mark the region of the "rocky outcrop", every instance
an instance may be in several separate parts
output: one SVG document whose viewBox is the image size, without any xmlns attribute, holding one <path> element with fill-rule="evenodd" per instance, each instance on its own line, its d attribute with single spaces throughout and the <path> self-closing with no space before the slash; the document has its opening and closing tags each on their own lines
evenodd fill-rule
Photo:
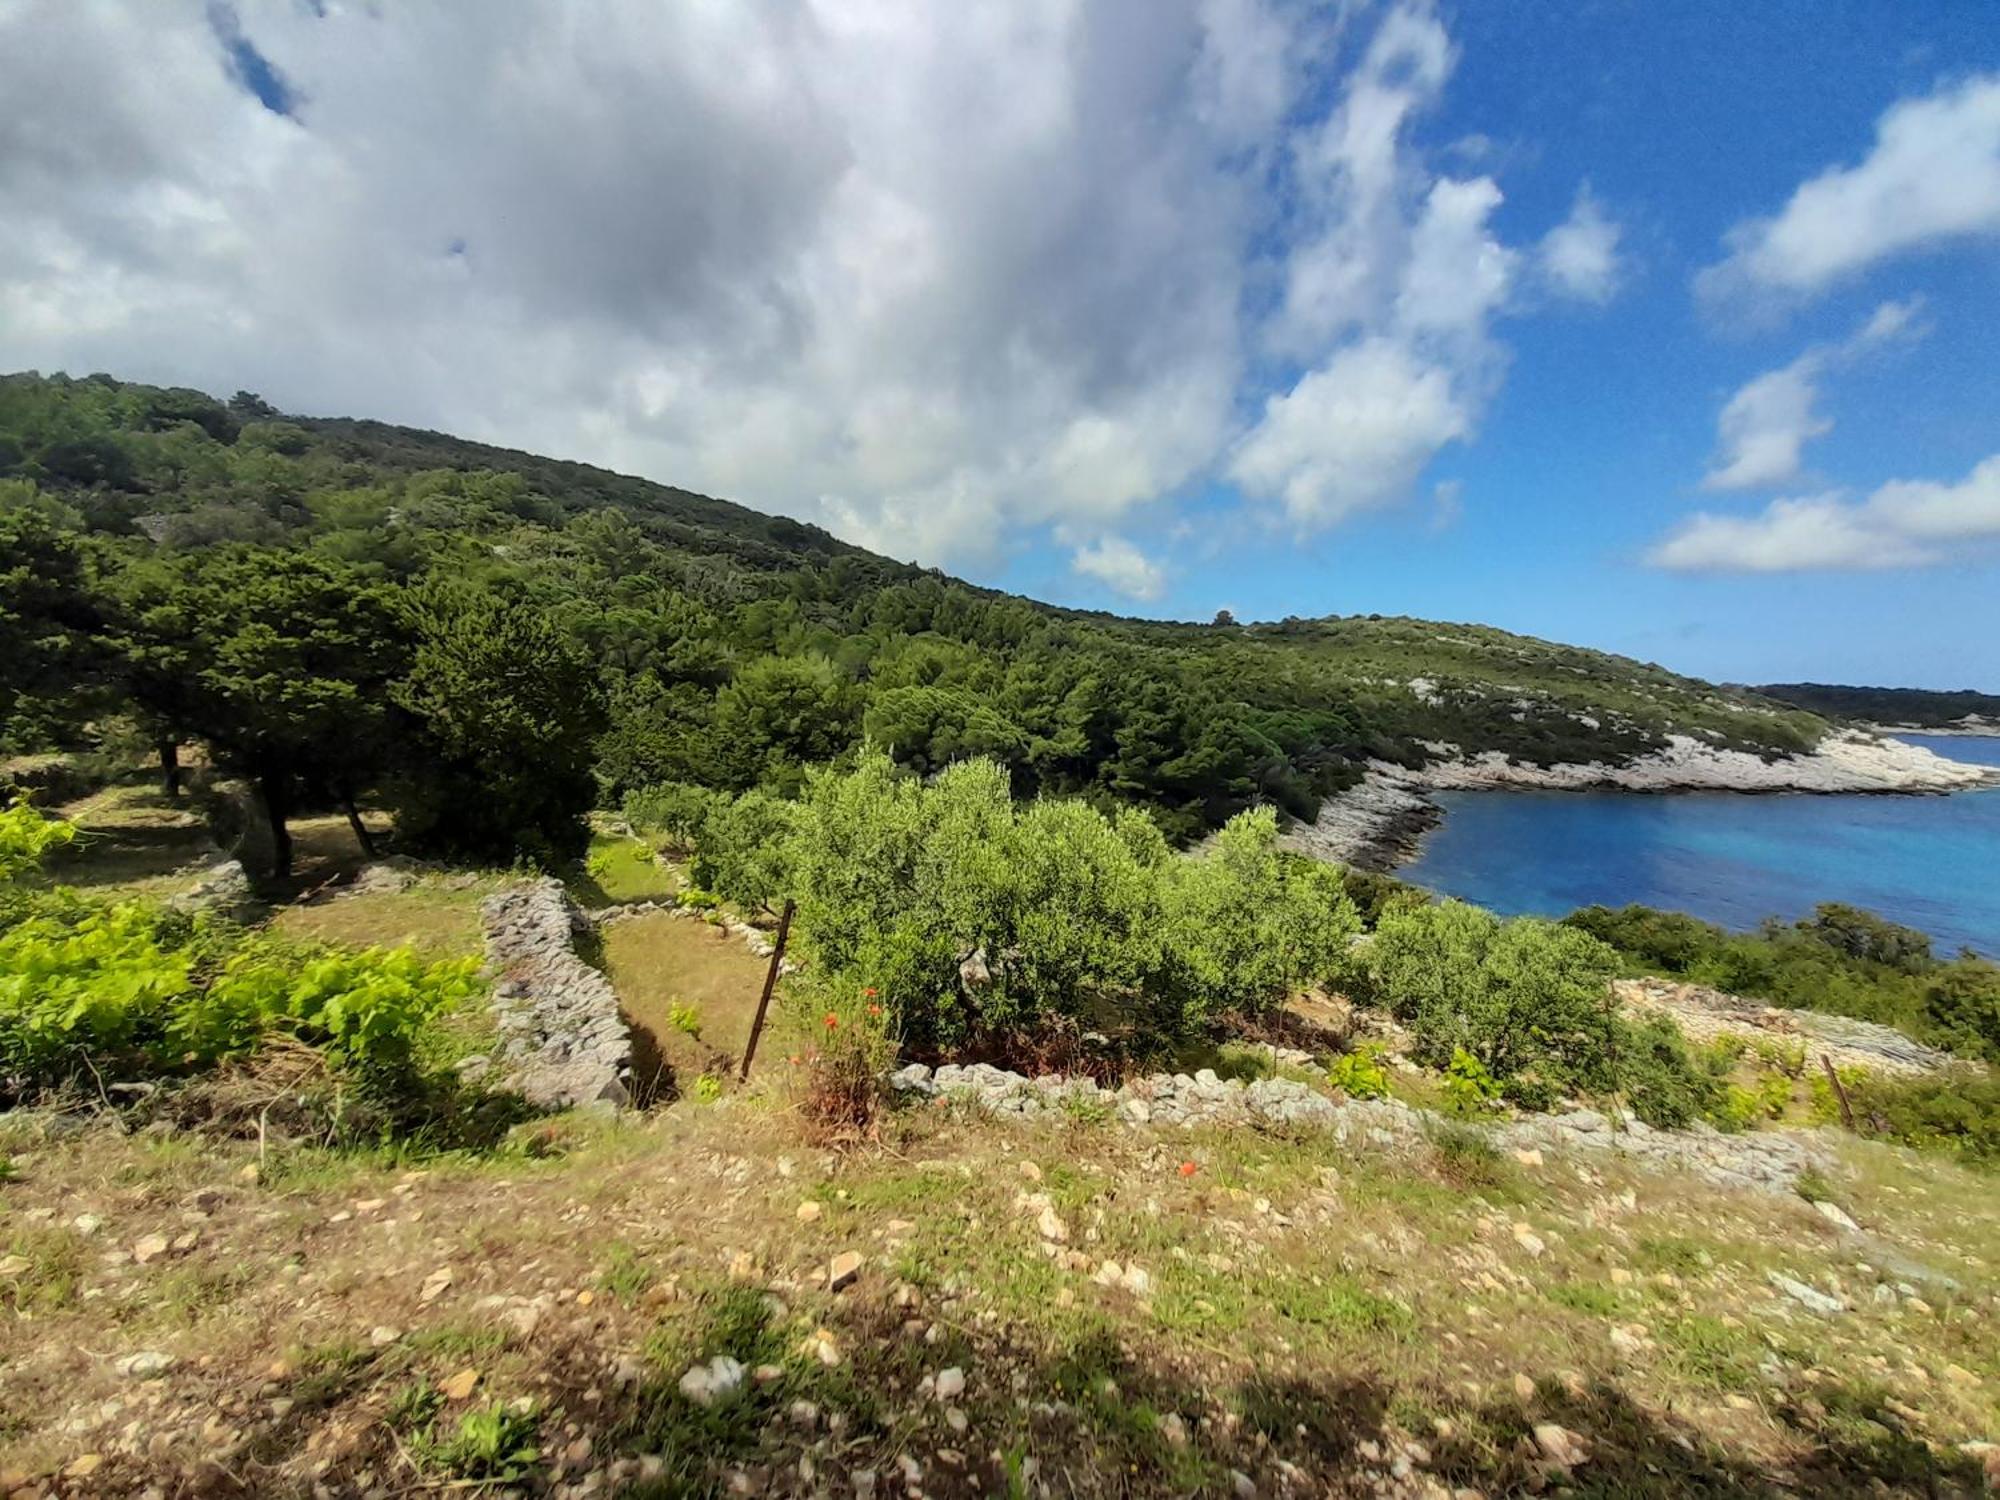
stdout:
<svg viewBox="0 0 2000 1500">
<path fill-rule="evenodd" d="M 1700 986 L 1655 978 L 1614 981 L 1614 991 L 1624 1005 L 1669 1013 L 1687 1035 L 1700 1042 L 1728 1036 L 1754 1038 L 1760 1036 L 1805 1047 L 1809 1053 L 1826 1055 L 1837 1067 L 1855 1066 L 1899 1074 L 1927 1073 L 1963 1065 L 1948 1054 L 1916 1042 L 1888 1026 L 1809 1010 L 1781 1008 Z"/>
<path fill-rule="evenodd" d="M 1345 1143 L 1384 1148 L 1408 1147 L 1448 1124 L 1442 1116 L 1392 1100 L 1340 1101 L 1291 1079 L 1261 1079 L 1245 1084 L 1205 1069 L 1193 1075 L 1151 1075 L 1107 1091 L 1088 1079 L 1047 1075 L 1033 1079 L 987 1065 L 929 1067 L 913 1063 L 890 1075 L 891 1090 L 903 1096 L 957 1098 L 1002 1118 L 1030 1119 L 1095 1113 L 1138 1129 L 1244 1125 L 1326 1131 Z M 1591 1109 L 1576 1109 L 1563 1114 L 1523 1117 L 1488 1127 L 1495 1146 L 1520 1152 L 1548 1149 L 1617 1153 L 1665 1170 L 1685 1171 L 1720 1187 L 1790 1194 L 1806 1167 L 1822 1165 L 1799 1136 L 1771 1131 L 1726 1135 L 1700 1123 L 1684 1131 L 1657 1130 L 1627 1113 L 1618 1121 Z"/>
<path fill-rule="evenodd" d="M 1620 767 L 1594 762 L 1542 766 L 1514 762 L 1498 751 L 1463 757 L 1452 745 L 1431 745 L 1439 757 L 1418 771 L 1374 760 L 1361 784 L 1324 800 L 1315 823 L 1289 830 L 1285 843 L 1303 853 L 1364 868 L 1389 869 L 1415 854 L 1420 837 L 1443 816 L 1426 794 L 1433 791 L 1503 789 L 1673 791 L 1730 791 L 1748 793 L 1947 793 L 2000 785 L 2000 770 L 1951 760 L 1922 747 L 1851 731 L 1830 735 L 1811 753 L 1767 760 L 1753 753 L 1716 748 L 1688 736 L 1669 736 L 1667 746 Z"/>
<path fill-rule="evenodd" d="M 609 980 L 575 953 L 575 937 L 589 930 L 588 922 L 556 878 L 542 877 L 494 893 L 481 906 L 489 962 L 498 975 L 493 996 L 509 1086 L 537 1105 L 555 1108 L 594 1104 L 629 1105 L 631 1040 Z"/>
</svg>

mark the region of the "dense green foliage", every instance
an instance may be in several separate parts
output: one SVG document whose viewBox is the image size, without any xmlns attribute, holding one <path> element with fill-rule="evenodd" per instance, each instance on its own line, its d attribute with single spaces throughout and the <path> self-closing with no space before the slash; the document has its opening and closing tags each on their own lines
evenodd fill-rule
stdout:
<svg viewBox="0 0 2000 1500">
<path fill-rule="evenodd" d="M 1689 916 L 1639 906 L 1582 908 L 1564 921 L 1618 949 L 1634 970 L 1664 974 L 1735 994 L 1758 997 L 1780 1005 L 1842 1014 L 1898 1027 L 1918 1039 L 1970 1058 L 2000 1061 L 2000 965 L 1969 954 L 1945 961 L 1933 956 L 1928 936 L 1850 906 L 1827 902 L 1813 916 L 1789 925 L 1772 920 L 1754 934 L 1736 934 Z"/>
<path fill-rule="evenodd" d="M 379 1113 L 405 1113 L 427 1095 L 452 1092 L 426 1076 L 420 1045 L 430 1027 L 483 992 L 476 960 L 425 962 L 406 949 L 356 951 L 287 943 L 141 901 L 95 901 L 30 882 L 32 860 L 59 842 L 68 829 L 19 805 L 0 816 L 0 1106 L 78 1085 L 99 1091 L 111 1084 L 195 1071 L 285 1040 L 310 1048 Z"/>
<path fill-rule="evenodd" d="M 928 781 L 899 768 L 884 752 L 863 751 L 850 771 L 811 771 L 803 800 L 789 805 L 756 791 L 692 812 L 685 789 L 669 788 L 627 800 L 634 821 L 674 818 L 699 849 L 697 870 L 723 894 L 747 890 L 766 903 L 782 892 L 797 897 L 799 928 L 824 982 L 878 996 L 904 1044 L 924 1052 L 946 1047 L 1005 1051 L 1022 1041 L 1103 1032 L 1119 1044 L 1142 1049 L 1168 1041 L 1221 1010 L 1260 1010 L 1333 973 L 1360 924 L 1334 870 L 1278 851 L 1275 813 L 1266 808 L 1238 814 L 1201 858 L 1176 859 L 1155 824 L 1134 810 L 1108 815 L 1077 799 L 1013 800 L 1006 768 L 986 758 L 958 762 Z"/>
<path fill-rule="evenodd" d="M 1859 1129 L 1916 1148 L 1949 1151 L 1976 1165 L 2000 1168 L 2000 1076 L 1964 1072 L 1955 1075 L 1912 1078 L 1870 1074 L 1844 1079 Z"/>
<path fill-rule="evenodd" d="M 1614 950 L 1577 929 L 1534 918 L 1503 920 L 1486 911 L 1453 900 L 1432 904 L 1393 902 L 1383 910 L 1365 958 L 1369 992 L 1410 1028 L 1416 1058 L 1445 1072 L 1447 1096 L 1471 1106 L 1495 1092 L 1527 1108 L 1547 1108 L 1563 1095 L 1622 1091 L 1627 1105 L 1646 1123 L 1665 1128 L 1684 1126 L 1697 1117 L 1722 1118 L 1727 1100 L 1728 1059 L 1695 1052 L 1669 1018 L 1632 1018 L 1619 1012 L 1607 988 L 1618 964 Z"/>
<path fill-rule="evenodd" d="M 1884 724 L 1944 727 L 1973 716 L 2000 721 L 2000 695 L 1967 690 L 1941 691 L 1905 688 L 1881 688 L 1808 683 L 1767 685 L 1755 691 L 1816 715 Z"/>
<path fill-rule="evenodd" d="M 1613 1086 L 1614 1010 L 1607 990 L 1617 962 L 1611 949 L 1575 929 L 1529 917 L 1504 922 L 1487 911 L 1454 900 L 1428 905 L 1395 905 L 1382 914 L 1365 960 L 1374 994 L 1410 1029 L 1417 1059 L 1442 1070 L 1461 1050 L 1477 1059 L 1512 1097 L 1542 1104 L 1562 1092 L 1603 1090 Z"/>
<path fill-rule="evenodd" d="M 86 743 L 112 715 L 128 715 L 163 745 L 201 739 L 226 766 L 254 779 L 275 813 L 367 796 L 398 802 L 409 837 L 461 851 L 568 851 L 583 806 L 667 781 L 796 794 L 809 767 L 848 758 L 866 737 L 921 772 L 979 755 L 1001 764 L 1016 796 L 1077 795 L 1101 808 L 1142 804 L 1171 840 L 1193 838 L 1260 800 L 1305 818 L 1372 755 L 1419 764 L 1435 741 L 1530 758 L 1619 760 L 1659 746 L 1671 731 L 1775 755 L 1812 743 L 1820 721 L 1639 663 L 1474 627 L 1375 617 L 1183 626 L 1046 608 L 872 555 L 798 523 L 587 467 L 373 423 L 286 418 L 244 392 L 230 401 L 110 380 L 0 376 L 0 746 Z"/>
</svg>

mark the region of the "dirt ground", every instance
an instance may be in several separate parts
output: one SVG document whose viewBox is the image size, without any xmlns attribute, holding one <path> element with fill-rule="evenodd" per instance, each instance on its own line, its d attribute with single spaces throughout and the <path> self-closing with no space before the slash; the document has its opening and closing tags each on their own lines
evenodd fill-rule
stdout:
<svg viewBox="0 0 2000 1500">
<path fill-rule="evenodd" d="M 1841 1231 L 1800 1200 L 1735 1195 L 1598 1161 L 1497 1159 L 1455 1138 L 1399 1157 L 1239 1130 L 1159 1135 L 1096 1121 L 1029 1128 L 927 1107 L 891 1117 L 879 1143 L 841 1154 L 814 1147 L 768 1090 L 606 1122 L 565 1117 L 524 1127 L 497 1157 L 420 1162 L 296 1152 L 19 1114 L 0 1126 L 9 1174 L 0 1194 L 0 1491 L 9 1495 L 808 1494 L 1504 1494 L 1977 1494 L 2000 1413 L 2000 1193 L 1954 1166 L 1847 1142 L 1837 1192 L 1861 1229 Z M 1815 1311 L 1772 1276 L 1829 1299 Z"/>
</svg>

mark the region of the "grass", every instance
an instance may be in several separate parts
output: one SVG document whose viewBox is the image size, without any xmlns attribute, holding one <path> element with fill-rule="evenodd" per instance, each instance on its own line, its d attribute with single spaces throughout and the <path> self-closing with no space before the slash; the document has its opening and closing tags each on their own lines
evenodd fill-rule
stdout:
<svg viewBox="0 0 2000 1500">
<path fill-rule="evenodd" d="M 650 844 L 626 835 L 600 831 L 593 833 L 582 868 L 565 875 L 565 883 L 581 905 L 592 908 L 650 900 L 660 901 L 676 893 L 681 883 L 675 869 L 658 861 Z"/>
<path fill-rule="evenodd" d="M 1239 1470 L 1266 1492 L 1324 1493 L 1401 1457 L 1444 1487 L 1520 1494 L 1537 1485 L 1532 1425 L 1553 1420 L 1586 1437 L 1595 1453 L 1567 1486 L 1578 1494 L 1974 1493 L 1958 1443 L 1989 1432 L 2000 1391 L 2000 1203 L 1963 1169 L 1859 1141 L 1837 1169 L 1861 1214 L 1895 1241 L 1859 1252 L 1786 1197 L 1731 1195 L 1606 1157 L 1563 1157 L 1485 1185 L 1447 1182 L 1431 1142 L 1394 1149 L 1218 1129 L 1173 1132 L 1003 1124 L 930 1109 L 891 1115 L 881 1144 L 822 1151 L 753 1089 L 715 1105 L 609 1122 L 539 1121 L 507 1153 L 414 1163 L 387 1153 L 335 1172 L 273 1153 L 261 1183 L 239 1182 L 256 1144 L 187 1134 L 169 1151 L 101 1129 L 57 1141 L 24 1138 L 0 1243 L 32 1265 L 0 1286 L 31 1317 L 0 1318 L 0 1465 L 44 1476 L 86 1451 L 119 1451 L 105 1401 L 132 1397 L 109 1361 L 137 1347 L 171 1349 L 189 1375 L 157 1383 L 156 1444 L 118 1484 L 176 1493 L 210 1452 L 199 1428 L 217 1406 L 249 1413 L 251 1482 L 272 1493 L 365 1488 L 358 1476 L 436 1489 L 577 1481 L 555 1471 L 576 1435 L 591 1438 L 590 1472 L 648 1461 L 599 1491 L 643 1495 L 726 1492 L 732 1470 L 786 1477 L 810 1456 L 817 1486 L 844 1495 L 864 1467 L 896 1488 L 902 1455 L 922 1465 L 927 1493 L 1228 1494 Z M 191 1251 L 141 1268 L 106 1253 L 187 1224 L 187 1184 L 226 1185 Z M 678 1390 L 687 1369 L 721 1354 L 750 1371 L 734 1400 L 702 1408 Z M 1772 1294 L 1766 1268 L 1842 1289 L 1853 1311 L 1817 1320 Z M 1875 1298 L 1870 1279 L 1925 1281 L 1930 1311 Z M 843 1249 L 863 1257 L 857 1281 L 833 1294 L 823 1267 Z M 1039 1192 L 1063 1220 L 1059 1243 L 1016 1200 Z M 1139 1289 L 1098 1279 L 1108 1260 L 1147 1273 Z M 65 1226 L 85 1208 L 106 1220 L 90 1240 Z M 960 1369 L 964 1391 L 939 1399 L 936 1375 Z M 470 1368 L 477 1388 L 452 1400 L 443 1386 Z M 260 1415 L 274 1396 L 296 1403 L 282 1420 Z M 1525 1223 L 1546 1243 L 1531 1255 L 1516 1235 Z"/>
<path fill-rule="evenodd" d="M 700 1075 L 733 1080 L 747 1040 L 769 961 L 751 954 L 741 939 L 709 925 L 663 912 L 635 917 L 603 927 L 603 961 L 629 1023 L 646 1034 L 655 1063 L 677 1092 L 689 1092 Z M 675 1021 L 688 1008 L 699 1018 L 699 1036 L 691 1035 Z M 768 1054 L 762 1062 L 765 1069 L 782 1066 L 782 1058 Z M 649 1068 L 637 1068 L 643 1088 Z"/>
<path fill-rule="evenodd" d="M 362 892 L 285 908 L 272 920 L 272 930 L 290 938 L 354 946 L 410 946 L 431 958 L 476 957 L 484 951 L 478 904 L 494 888 L 494 880 L 484 879 L 458 890 L 434 880 L 423 880 L 402 891 Z"/>
</svg>

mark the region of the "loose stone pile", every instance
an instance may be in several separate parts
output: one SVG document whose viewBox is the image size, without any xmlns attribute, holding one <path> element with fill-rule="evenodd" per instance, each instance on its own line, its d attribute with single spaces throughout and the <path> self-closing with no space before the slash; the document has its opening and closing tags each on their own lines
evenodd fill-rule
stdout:
<svg viewBox="0 0 2000 1500">
<path fill-rule="evenodd" d="M 1195 1074 L 1152 1074 L 1107 1091 L 1088 1079 L 1046 1075 L 1033 1079 L 984 1064 L 930 1067 L 913 1063 L 890 1075 L 891 1090 L 903 1095 L 960 1099 L 999 1117 L 1031 1118 L 1094 1112 L 1134 1127 L 1254 1125 L 1327 1131 L 1343 1142 L 1389 1149 L 1412 1144 L 1447 1123 L 1442 1116 L 1392 1100 L 1340 1102 L 1292 1079 L 1260 1079 L 1245 1085 L 1205 1069 Z M 1522 1152 L 1544 1148 L 1611 1151 L 1690 1173 L 1721 1186 L 1786 1194 L 1815 1159 L 1798 1137 L 1775 1133 L 1723 1134 L 1699 1123 L 1686 1131 L 1655 1130 L 1628 1114 L 1615 1123 L 1597 1110 L 1579 1109 L 1556 1115 L 1519 1118 L 1489 1128 L 1494 1145 Z"/>
<path fill-rule="evenodd" d="M 1724 1035 L 1747 1036 L 1763 1034 L 1808 1044 L 1811 1051 L 1826 1054 L 1836 1066 L 1860 1066 L 1874 1070 L 1910 1074 L 1934 1072 L 1957 1064 L 1950 1055 L 1914 1041 L 1892 1028 L 1858 1019 L 1807 1010 L 1781 1008 L 1696 985 L 1654 978 L 1615 981 L 1614 990 L 1624 1005 L 1669 1012 L 1691 1038 L 1705 1042 Z"/>
<path fill-rule="evenodd" d="M 513 1072 L 508 1085 L 539 1106 L 563 1107 L 596 1103 L 628 1105 L 631 1041 L 609 980 L 575 954 L 574 937 L 588 930 L 588 922 L 557 879 L 545 876 L 498 891 L 481 904 L 489 961 L 498 974 L 493 1000 L 503 1043 L 503 1057 Z"/>
</svg>

